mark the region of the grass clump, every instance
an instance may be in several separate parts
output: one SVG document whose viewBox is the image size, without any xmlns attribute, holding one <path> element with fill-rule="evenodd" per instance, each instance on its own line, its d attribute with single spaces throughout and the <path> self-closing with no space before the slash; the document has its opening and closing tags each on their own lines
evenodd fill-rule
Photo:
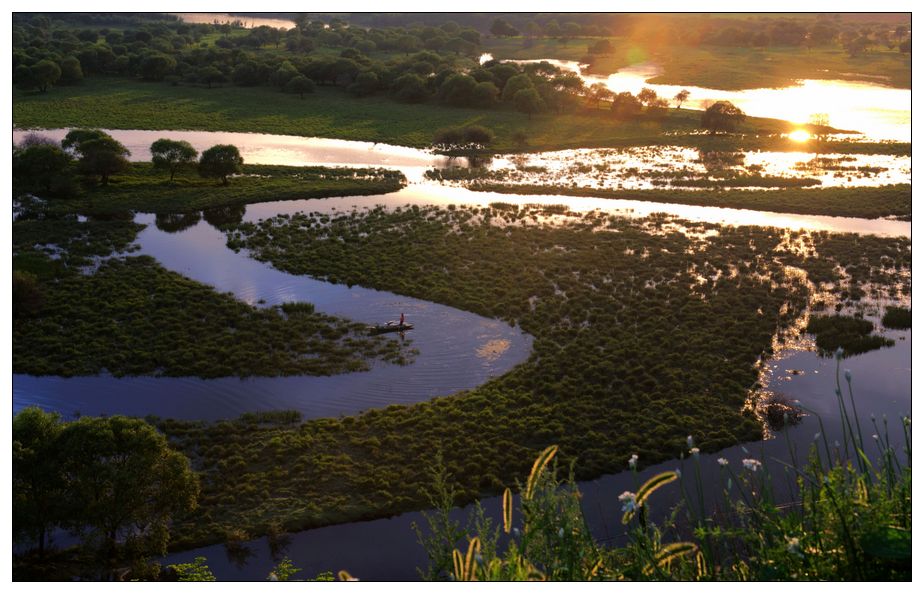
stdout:
<svg viewBox="0 0 924 594">
<path fill-rule="evenodd" d="M 873 323 L 867 320 L 855 317 L 838 315 L 828 316 L 816 316 L 812 315 L 806 328 L 807 333 L 815 335 L 818 351 L 825 356 L 831 356 L 840 350 L 846 357 L 885 347 L 894 345 L 894 340 L 878 335 L 871 335 L 874 328 Z"/>
<path fill-rule="evenodd" d="M 911 312 L 910 308 L 896 307 L 887 307 L 886 312 L 882 319 L 883 326 L 890 329 L 906 329 L 911 328 Z"/>
<path fill-rule="evenodd" d="M 873 429 L 882 436 L 866 451 L 854 430 L 860 431 L 859 417 L 848 414 L 838 387 L 843 434 L 844 448 L 832 446 L 822 423 L 822 439 L 813 445 L 805 463 L 798 466 L 796 459 L 767 461 L 746 458 L 735 464 L 724 458 L 706 462 L 690 439 L 681 469 L 646 477 L 637 470 L 636 455 L 629 460 L 638 488 L 620 494 L 625 532 L 614 544 L 597 542 L 590 533 L 573 472 L 565 479 L 553 459 L 558 447 L 550 446 L 536 459 L 525 485 L 519 483 L 520 502 L 514 523 L 514 500 L 508 488 L 502 499 L 502 522 L 495 526 L 478 503 L 465 529 L 449 515 L 451 480 L 439 466 L 434 469 L 437 478 L 430 492 L 435 511 L 425 514 L 429 531 L 417 530 L 431 563 L 422 578 L 461 581 L 592 581 L 615 580 L 656 581 L 878 581 L 911 579 L 911 452 L 910 417 L 902 417 L 900 440 L 892 444 L 886 426 L 880 429 L 874 420 Z M 718 464 L 721 472 L 716 486 L 705 487 L 702 477 L 703 464 Z M 665 501 L 665 490 L 676 498 Z M 675 488 L 659 491 L 673 482 Z"/>
</svg>

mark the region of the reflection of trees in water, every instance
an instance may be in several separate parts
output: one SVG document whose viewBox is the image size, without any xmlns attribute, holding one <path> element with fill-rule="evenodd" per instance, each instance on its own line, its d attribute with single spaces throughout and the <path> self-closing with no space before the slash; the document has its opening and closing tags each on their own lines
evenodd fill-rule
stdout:
<svg viewBox="0 0 924 594">
<path fill-rule="evenodd" d="M 697 162 L 703 165 L 709 174 L 714 175 L 724 173 L 743 166 L 745 161 L 745 153 L 738 151 L 714 151 L 703 149 L 698 149 L 699 157 Z"/>
<path fill-rule="evenodd" d="M 252 558 L 255 554 L 249 546 L 243 542 L 238 540 L 231 540 L 225 543 L 225 550 L 228 561 L 234 565 L 238 569 L 244 568 L 251 556 Z"/>
<path fill-rule="evenodd" d="M 270 532 L 267 536 L 267 540 L 271 556 L 274 561 L 278 563 L 284 557 L 290 546 L 292 541 L 292 536 L 285 532 Z"/>
<path fill-rule="evenodd" d="M 179 232 L 196 225 L 201 220 L 201 213 L 197 211 L 189 213 L 179 213 L 157 214 L 155 220 L 156 227 L 160 230 L 169 233 L 174 233 Z"/>
<path fill-rule="evenodd" d="M 202 216 L 204 220 L 217 229 L 222 230 L 223 226 L 236 225 L 242 222 L 246 210 L 246 206 L 242 205 L 236 206 L 225 206 L 206 209 L 202 211 Z"/>
<path fill-rule="evenodd" d="M 96 213 L 87 216 L 87 221 L 108 221 L 106 222 L 117 221 L 128 222 L 133 221 L 135 216 L 133 212 L 129 210 L 122 211 L 116 211 L 105 213 Z"/>
</svg>

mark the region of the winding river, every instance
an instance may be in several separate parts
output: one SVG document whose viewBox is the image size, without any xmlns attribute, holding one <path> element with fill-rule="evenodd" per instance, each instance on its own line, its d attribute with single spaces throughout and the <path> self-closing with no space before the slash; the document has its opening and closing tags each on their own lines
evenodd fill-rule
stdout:
<svg viewBox="0 0 924 594">
<path fill-rule="evenodd" d="M 137 238 L 142 253 L 153 256 L 165 267 L 258 306 L 296 300 L 311 301 L 319 311 L 374 324 L 404 312 L 417 326 L 407 337 L 420 353 L 410 367 L 376 364 L 370 371 L 340 376 L 202 380 L 191 378 L 38 377 L 14 375 L 13 410 L 33 404 L 71 414 L 128 414 L 210 419 L 234 417 L 245 411 L 295 408 L 308 417 L 336 416 L 396 403 L 411 403 L 472 388 L 526 360 L 530 353 L 531 337 L 509 325 L 433 303 L 381 291 L 332 284 L 287 274 L 228 249 L 223 235 L 204 221 L 174 234 L 158 230 L 154 215 L 139 213 L 136 220 L 148 226 Z M 447 166 L 447 159 L 421 151 L 378 144 L 255 134 L 177 131 L 111 131 L 114 137 L 128 146 L 134 159 L 147 160 L 149 143 L 160 137 L 189 140 L 199 151 L 219 142 L 237 144 L 246 162 L 296 165 L 311 164 L 386 167 L 402 169 L 410 181 L 408 187 L 390 195 L 261 203 L 246 207 L 245 220 L 257 220 L 283 212 L 307 211 L 340 212 L 382 204 L 390 208 L 412 204 L 488 204 L 495 202 L 566 204 L 574 211 L 597 209 L 634 217 L 662 211 L 693 220 L 905 236 L 910 235 L 910 222 L 807 216 L 619 200 L 482 193 L 426 181 L 421 174 L 429 168 Z M 415 568 L 427 562 L 410 525 L 424 523 L 419 511 L 381 520 L 338 525 L 294 534 L 286 553 L 308 577 L 321 571 L 345 569 L 365 580 L 415 579 Z M 812 442 L 820 418 L 830 427 L 838 422 L 834 396 L 835 362 L 818 356 L 803 344 L 782 349 L 768 367 L 765 387 L 797 399 L 817 414 L 788 430 L 802 458 Z M 843 363 L 852 370 L 860 418 L 886 414 L 894 424 L 899 415 L 910 412 L 910 330 L 884 332 L 897 343 L 894 347 L 856 356 Z M 635 489 L 637 477 L 627 472 L 580 484 L 583 502 L 594 535 L 609 542 L 622 538 L 617 494 Z M 264 579 L 273 564 L 265 538 L 248 543 L 252 556 L 243 565 L 231 560 L 221 545 L 173 554 L 166 562 L 184 562 L 202 554 L 220 580 Z M 706 483 L 718 476 L 717 457 L 724 456 L 740 467 L 741 457 L 788 458 L 785 441 L 774 435 L 768 440 L 737 446 L 700 459 Z M 482 503 L 493 517 L 499 518 L 500 500 L 491 497 Z M 681 464 L 670 461 L 644 470 L 645 475 Z M 659 502 L 675 501 L 674 494 L 658 492 Z M 60 139 L 65 131 L 53 130 L 40 133 Z M 14 131 L 14 142 L 24 134 Z M 461 518 L 468 510 L 454 512 Z"/>
</svg>

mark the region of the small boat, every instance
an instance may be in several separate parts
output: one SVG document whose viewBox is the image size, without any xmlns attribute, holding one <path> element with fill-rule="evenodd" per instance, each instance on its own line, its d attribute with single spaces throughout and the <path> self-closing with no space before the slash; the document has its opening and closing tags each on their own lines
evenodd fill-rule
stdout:
<svg viewBox="0 0 924 594">
<path fill-rule="evenodd" d="M 401 323 L 397 321 L 389 321 L 384 324 L 367 327 L 370 334 L 379 334 L 391 332 L 402 332 L 413 329 L 415 325 L 408 323 Z"/>
</svg>

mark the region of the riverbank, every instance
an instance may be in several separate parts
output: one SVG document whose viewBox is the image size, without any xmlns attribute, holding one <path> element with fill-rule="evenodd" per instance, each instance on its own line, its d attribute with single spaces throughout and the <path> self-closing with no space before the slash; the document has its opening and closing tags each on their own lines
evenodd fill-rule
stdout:
<svg viewBox="0 0 924 594">
<path fill-rule="evenodd" d="M 739 190 L 733 189 L 711 190 L 615 190 L 554 185 L 509 185 L 498 183 L 473 181 L 464 185 L 468 190 L 523 195 L 560 195 L 616 199 L 741 209 L 798 214 L 852 217 L 872 219 L 887 217 L 910 221 L 912 214 L 911 186 L 906 184 L 877 187 L 847 188 L 823 188 L 815 189 L 791 188 L 780 190 Z"/>
<path fill-rule="evenodd" d="M 89 215 L 111 215 L 128 211 L 149 212 L 165 215 L 235 207 L 272 200 L 304 199 L 337 196 L 377 195 L 399 191 L 407 182 L 402 173 L 390 169 L 368 168 L 294 167 L 273 165 L 243 165 L 241 174 L 230 177 L 227 186 L 213 179 L 204 179 L 193 173 L 182 172 L 171 182 L 167 174 L 154 168 L 151 163 L 132 163 L 128 171 L 113 176 L 107 186 L 87 185 L 72 198 L 50 200 L 41 207 L 44 212 L 54 214 L 79 213 Z"/>
<path fill-rule="evenodd" d="M 701 111 L 669 109 L 663 121 L 621 122 L 613 119 L 607 110 L 584 110 L 570 114 L 542 114 L 529 118 L 515 111 L 500 109 L 485 110 L 451 107 L 429 103 L 405 104 L 383 96 L 355 98 L 338 89 L 321 87 L 303 98 L 264 88 L 230 86 L 210 89 L 197 86 L 175 86 L 116 78 L 86 78 L 80 85 L 55 88 L 51 93 L 13 92 L 13 126 L 24 128 L 99 127 L 114 129 L 160 130 L 164 129 L 270 133 L 377 142 L 428 149 L 437 129 L 477 124 L 488 127 L 496 133 L 491 152 L 540 151 L 587 147 L 610 147 L 660 145 L 698 146 L 710 150 L 805 150 L 805 145 L 781 136 L 797 129 L 793 123 L 768 118 L 748 117 L 738 135 L 714 136 L 699 134 Z M 910 143 L 860 143 L 830 140 L 821 147 L 826 152 L 881 154 L 910 154 Z"/>
</svg>

